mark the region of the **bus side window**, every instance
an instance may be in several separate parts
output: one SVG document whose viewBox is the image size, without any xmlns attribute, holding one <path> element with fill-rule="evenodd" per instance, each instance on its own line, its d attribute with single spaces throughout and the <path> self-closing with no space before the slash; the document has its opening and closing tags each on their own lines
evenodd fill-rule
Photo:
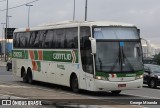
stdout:
<svg viewBox="0 0 160 108">
<path fill-rule="evenodd" d="M 68 28 L 70 29 L 66 29 L 66 31 L 64 43 L 65 45 L 64 44 L 65 48 L 78 48 L 78 28 Z"/>
<path fill-rule="evenodd" d="M 81 27 L 80 32 L 80 43 L 81 57 L 82 65 L 83 69 L 85 72 L 93 74 L 93 56 L 91 54 L 91 43 L 89 39 L 90 35 L 91 37 L 90 31 L 90 27 Z"/>
<path fill-rule="evenodd" d="M 26 48 L 29 48 L 29 42 L 30 36 L 30 32 L 26 32 L 26 36 L 25 34 L 26 38 L 26 46 L 25 44 Z"/>
<path fill-rule="evenodd" d="M 33 48 L 38 48 L 39 46 L 39 36 L 37 31 L 35 31 L 35 39 L 33 43 Z"/>
<path fill-rule="evenodd" d="M 37 35 L 39 38 L 39 39 L 38 43 L 39 41 L 38 46 L 39 44 L 38 48 L 45 48 L 45 40 L 47 31 L 38 31 Z"/>
<path fill-rule="evenodd" d="M 13 44 L 14 48 L 18 48 L 19 46 L 19 40 L 20 42 L 19 37 L 20 33 L 14 33 L 14 37 Z"/>
<path fill-rule="evenodd" d="M 27 43 L 26 33 L 19 33 L 21 34 L 20 39 L 20 48 L 25 48 Z"/>
<path fill-rule="evenodd" d="M 30 48 L 34 48 L 34 44 L 36 37 L 36 36 L 35 32 L 31 32 L 30 36 L 29 43 Z"/>
<path fill-rule="evenodd" d="M 45 43 L 44 47 L 47 48 L 51 48 L 52 47 L 53 39 L 53 30 L 48 30 L 48 32 L 46 34 L 45 38 L 45 42 L 44 45 Z"/>
<path fill-rule="evenodd" d="M 64 48 L 64 44 L 65 34 L 65 29 L 58 29 L 54 31 L 56 32 L 54 36 L 55 41 L 54 39 L 55 44 L 55 48 L 60 48 L 58 49 L 63 48 Z"/>
</svg>

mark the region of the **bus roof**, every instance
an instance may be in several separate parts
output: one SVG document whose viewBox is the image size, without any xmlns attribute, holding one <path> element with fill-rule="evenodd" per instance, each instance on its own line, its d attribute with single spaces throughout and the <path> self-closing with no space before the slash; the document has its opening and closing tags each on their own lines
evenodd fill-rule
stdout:
<svg viewBox="0 0 160 108">
<path fill-rule="evenodd" d="M 15 32 L 21 32 L 32 31 L 45 30 L 49 29 L 62 28 L 66 28 L 67 26 L 67 28 L 71 27 L 86 26 L 115 26 L 130 27 L 135 27 L 135 25 L 131 24 L 124 23 L 118 22 L 102 21 L 64 21 L 62 22 L 54 23 L 39 25 L 35 27 L 27 28 L 19 28 L 14 31 Z"/>
</svg>

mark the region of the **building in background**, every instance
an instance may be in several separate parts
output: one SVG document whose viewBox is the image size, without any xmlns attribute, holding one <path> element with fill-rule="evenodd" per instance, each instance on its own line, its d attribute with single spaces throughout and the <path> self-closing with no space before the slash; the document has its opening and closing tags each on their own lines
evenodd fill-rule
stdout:
<svg viewBox="0 0 160 108">
<path fill-rule="evenodd" d="M 160 53 L 160 48 L 156 48 L 155 53 L 158 54 Z"/>
<path fill-rule="evenodd" d="M 157 64 L 157 62 L 153 59 L 155 55 L 160 53 L 160 48 L 155 47 L 153 44 L 151 44 L 150 40 L 142 39 L 143 40 L 142 43 L 143 57 L 143 62 L 146 64 Z"/>
<path fill-rule="evenodd" d="M 151 44 L 149 40 L 143 39 L 142 43 L 143 57 L 144 58 L 151 58 Z"/>
<path fill-rule="evenodd" d="M 151 44 L 150 40 L 147 40 L 143 39 L 146 41 L 142 42 L 142 43 L 143 57 L 146 58 L 153 58 L 154 56 L 155 55 L 159 53 L 160 52 L 160 48 L 156 48 L 153 44 Z"/>
<path fill-rule="evenodd" d="M 156 47 L 155 46 L 151 44 L 150 51 L 151 57 L 153 58 L 156 53 Z"/>
</svg>

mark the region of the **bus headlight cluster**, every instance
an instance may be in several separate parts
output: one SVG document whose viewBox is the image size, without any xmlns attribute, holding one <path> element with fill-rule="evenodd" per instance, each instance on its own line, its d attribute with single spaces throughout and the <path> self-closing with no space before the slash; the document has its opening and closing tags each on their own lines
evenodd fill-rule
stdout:
<svg viewBox="0 0 160 108">
<path fill-rule="evenodd" d="M 107 77 L 99 76 L 95 76 L 95 79 L 102 80 L 108 80 L 108 78 Z"/>
<path fill-rule="evenodd" d="M 143 75 L 138 75 L 137 74 L 136 79 L 142 79 L 143 77 Z"/>
</svg>

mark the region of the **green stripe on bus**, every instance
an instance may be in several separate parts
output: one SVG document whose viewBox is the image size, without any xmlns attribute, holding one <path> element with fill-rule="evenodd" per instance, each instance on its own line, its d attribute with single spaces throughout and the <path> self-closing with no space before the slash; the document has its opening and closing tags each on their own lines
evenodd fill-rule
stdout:
<svg viewBox="0 0 160 108">
<path fill-rule="evenodd" d="M 52 61 L 63 62 L 78 63 L 79 59 L 78 61 L 78 50 L 71 50 L 69 51 L 43 51 L 43 57 L 42 57 L 44 61 Z M 12 57 L 13 55 L 13 58 L 25 59 L 29 59 L 29 54 L 28 50 L 13 50 Z M 39 58 L 38 50 L 33 50 L 34 54 L 34 60 L 38 60 Z"/>
<path fill-rule="evenodd" d="M 135 74 L 138 76 L 139 75 L 143 75 L 144 73 L 144 71 L 139 71 Z"/>
<path fill-rule="evenodd" d="M 38 51 L 36 49 L 34 52 L 34 60 L 38 60 Z"/>
<path fill-rule="evenodd" d="M 51 51 L 43 51 L 43 60 L 50 61 L 52 61 L 53 55 Z"/>
<path fill-rule="evenodd" d="M 96 72 L 96 76 L 98 76 L 109 77 L 109 76 L 110 75 L 105 72 Z"/>
<path fill-rule="evenodd" d="M 130 73 L 114 73 L 112 74 L 116 74 L 117 77 L 134 77 L 139 75 L 143 75 L 143 71 L 136 71 L 138 72 Z M 108 75 L 113 73 L 101 72 L 96 72 L 96 76 L 99 76 L 108 77 L 110 76 Z"/>
<path fill-rule="evenodd" d="M 29 51 L 25 50 L 25 59 L 28 59 L 28 52 Z"/>
</svg>

